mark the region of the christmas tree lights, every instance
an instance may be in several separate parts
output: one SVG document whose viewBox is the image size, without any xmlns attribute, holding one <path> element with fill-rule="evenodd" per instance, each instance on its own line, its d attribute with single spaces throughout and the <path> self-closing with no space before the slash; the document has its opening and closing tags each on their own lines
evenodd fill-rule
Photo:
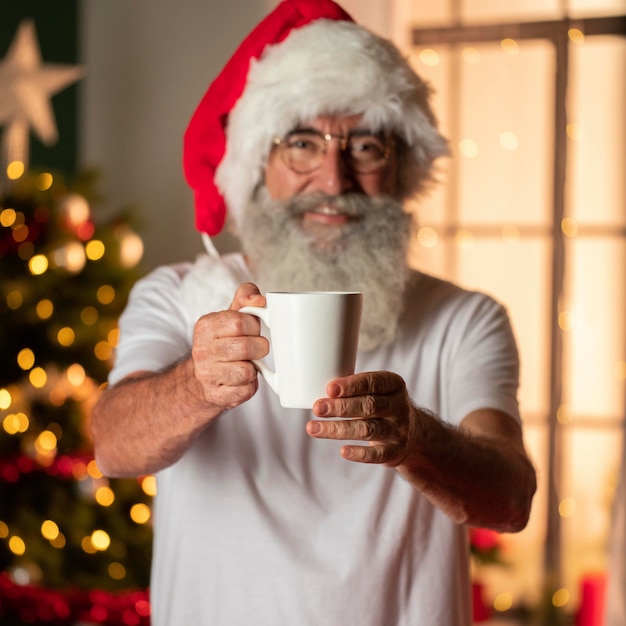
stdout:
<svg viewBox="0 0 626 626">
<path fill-rule="evenodd" d="M 127 211 L 107 221 L 98 221 L 90 205 L 97 177 L 88 172 L 67 183 L 48 172 L 26 172 L 0 187 L 0 403 L 0 622 L 5 623 L 73 624 L 79 621 L 112 624 L 148 624 L 149 617 L 148 586 L 151 536 L 151 500 L 156 490 L 152 476 L 136 480 L 109 480 L 102 475 L 93 459 L 88 423 L 90 411 L 100 386 L 105 382 L 117 340 L 117 320 L 138 273 L 136 267 L 143 249 Z"/>
</svg>

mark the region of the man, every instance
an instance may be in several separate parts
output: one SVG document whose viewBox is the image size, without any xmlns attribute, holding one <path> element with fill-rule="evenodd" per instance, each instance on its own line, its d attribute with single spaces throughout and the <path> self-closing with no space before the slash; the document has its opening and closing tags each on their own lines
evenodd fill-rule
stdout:
<svg viewBox="0 0 626 626">
<path fill-rule="evenodd" d="M 109 385 L 94 410 L 92 425 L 98 464 L 109 475 L 157 474 L 152 595 L 154 625 L 279 624 L 466 626 L 470 624 L 467 525 L 478 525 L 512 533 L 526 526 L 536 477 L 524 450 L 516 397 L 519 362 L 505 310 L 488 297 L 406 269 L 405 260 L 411 224 L 401 202 L 423 191 L 433 176 L 433 161 L 447 151 L 428 103 L 428 89 L 391 44 L 354 24 L 343 10 L 331 1 L 285 0 L 245 40 L 201 101 L 185 137 L 185 172 L 195 194 L 196 222 L 210 249 L 194 263 L 161 268 L 136 285 L 120 324 L 121 338 Z M 263 306 L 267 290 L 363 290 L 364 313 L 356 375 L 328 382 L 327 394 L 309 410 L 284 409 L 250 362 L 269 353 L 257 319 L 238 310 L 247 305 Z M 218 257 L 207 238 L 223 228 L 225 217 L 241 238 L 243 253 Z"/>
</svg>

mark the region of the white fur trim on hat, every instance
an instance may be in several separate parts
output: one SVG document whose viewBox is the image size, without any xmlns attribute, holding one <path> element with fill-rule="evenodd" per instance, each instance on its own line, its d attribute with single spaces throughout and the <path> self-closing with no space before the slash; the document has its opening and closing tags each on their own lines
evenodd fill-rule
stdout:
<svg viewBox="0 0 626 626">
<path fill-rule="evenodd" d="M 437 130 L 436 121 L 428 103 L 429 87 L 415 73 L 406 60 L 392 43 L 351 22 L 321 19 L 291 32 L 283 42 L 268 46 L 259 61 L 252 61 L 244 91 L 228 117 L 226 152 L 216 172 L 215 180 L 225 198 L 229 213 L 237 223 L 257 184 L 261 180 L 263 168 L 275 137 L 282 137 L 299 123 L 310 121 L 321 115 L 338 114 L 342 115 L 363 114 L 363 124 L 375 131 L 384 129 L 393 131 L 404 140 L 409 147 L 424 178 L 428 178 L 434 159 L 447 153 L 447 143 Z"/>
</svg>

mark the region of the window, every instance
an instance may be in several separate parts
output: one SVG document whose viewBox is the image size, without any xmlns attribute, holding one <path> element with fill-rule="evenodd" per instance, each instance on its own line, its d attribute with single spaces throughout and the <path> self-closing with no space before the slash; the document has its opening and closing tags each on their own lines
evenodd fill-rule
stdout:
<svg viewBox="0 0 626 626">
<path fill-rule="evenodd" d="M 491 597 L 511 592 L 515 606 L 537 607 L 545 596 L 562 589 L 553 602 L 571 614 L 578 608 L 582 579 L 605 568 L 613 497 L 622 456 L 626 407 L 626 120 L 626 19 L 623 2 L 611 0 L 541 1 L 451 0 L 440 3 L 410 0 L 397 3 L 403 10 L 402 23 L 411 27 L 410 58 L 419 74 L 430 81 L 435 91 L 434 105 L 454 155 L 442 164 L 442 183 L 428 198 L 414 205 L 420 226 L 411 252 L 411 265 L 492 294 L 509 308 L 519 343 L 522 363 L 520 398 L 528 448 L 538 470 L 540 485 L 529 526 L 522 533 L 504 537 L 511 568 L 495 570 L 489 582 Z"/>
</svg>

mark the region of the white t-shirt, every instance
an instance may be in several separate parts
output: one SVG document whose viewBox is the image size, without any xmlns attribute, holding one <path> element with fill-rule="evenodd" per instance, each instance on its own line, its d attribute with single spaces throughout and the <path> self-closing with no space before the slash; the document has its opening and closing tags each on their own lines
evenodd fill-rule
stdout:
<svg viewBox="0 0 626 626">
<path fill-rule="evenodd" d="M 281 408 L 274 394 L 262 380 L 253 399 L 217 418 L 178 462 L 157 474 L 158 492 L 155 503 L 155 532 L 151 592 L 153 626 L 345 626 L 470 626 L 467 529 L 453 523 L 390 468 L 348 462 L 338 455 L 341 442 L 311 439 L 303 429 L 311 411 Z M 359 354 L 356 371 L 391 370 L 403 376 L 413 402 L 431 410 L 453 425 L 473 410 L 487 407 L 500 409 L 519 421 L 517 401 L 518 356 L 508 318 L 502 306 L 484 294 L 466 291 L 450 283 L 420 273 L 411 288 L 396 341 L 392 345 Z M 201 313 L 228 307 L 237 283 L 250 280 L 240 255 L 230 255 L 218 263 L 201 257 L 194 266 L 185 264 L 160 268 L 136 285 L 120 322 L 121 333 L 116 365 L 109 380 L 113 383 L 132 371 L 161 369 L 190 351 L 194 323 Z M 216 291 L 208 286 L 218 273 L 229 286 Z"/>
</svg>

